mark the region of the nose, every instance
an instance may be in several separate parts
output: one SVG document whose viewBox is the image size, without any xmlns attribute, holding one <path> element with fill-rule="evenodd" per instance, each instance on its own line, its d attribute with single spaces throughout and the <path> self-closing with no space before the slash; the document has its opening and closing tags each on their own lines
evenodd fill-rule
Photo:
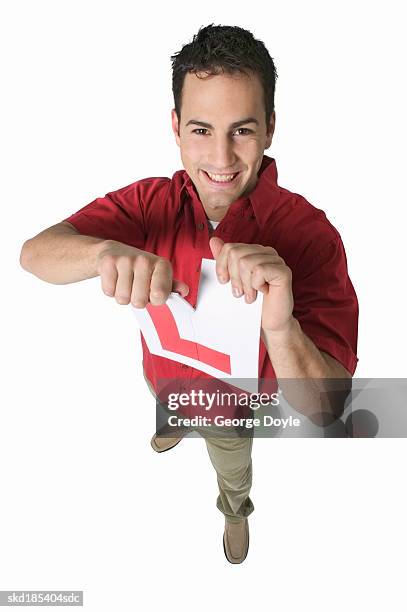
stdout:
<svg viewBox="0 0 407 612">
<path fill-rule="evenodd" d="M 234 143 L 232 137 L 228 135 L 218 135 L 212 139 L 212 145 L 209 158 L 209 162 L 212 172 L 225 173 L 236 171 L 236 155 L 234 149 Z"/>
</svg>

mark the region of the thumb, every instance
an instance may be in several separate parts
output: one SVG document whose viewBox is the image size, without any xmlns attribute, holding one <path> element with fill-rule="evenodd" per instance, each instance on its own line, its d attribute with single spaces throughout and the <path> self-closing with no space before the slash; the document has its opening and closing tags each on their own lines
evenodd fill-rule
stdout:
<svg viewBox="0 0 407 612">
<path fill-rule="evenodd" d="M 209 242 L 209 245 L 211 249 L 214 259 L 218 259 L 217 258 L 224 244 L 224 241 L 218 237 L 212 237 Z"/>
<path fill-rule="evenodd" d="M 179 293 L 182 297 L 185 297 L 189 292 L 189 286 L 184 282 L 179 280 L 173 279 L 172 286 L 172 291 L 175 292 Z"/>
</svg>

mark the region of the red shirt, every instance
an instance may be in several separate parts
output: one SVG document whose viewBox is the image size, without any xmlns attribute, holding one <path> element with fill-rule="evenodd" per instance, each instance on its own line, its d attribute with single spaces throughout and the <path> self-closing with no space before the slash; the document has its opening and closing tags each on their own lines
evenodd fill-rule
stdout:
<svg viewBox="0 0 407 612">
<path fill-rule="evenodd" d="M 292 271 L 294 303 L 293 315 L 299 322 L 303 331 L 317 347 L 333 356 L 353 375 L 357 364 L 358 303 L 354 288 L 348 275 L 345 250 L 339 233 L 328 220 L 324 212 L 310 204 L 305 198 L 278 185 L 275 159 L 264 155 L 254 190 L 247 197 L 241 197 L 230 205 L 224 218 L 210 236 L 206 214 L 194 185 L 185 170 L 176 171 L 171 179 L 167 177 L 155 177 L 142 179 L 96 199 L 64 220 L 74 225 L 81 234 L 119 241 L 166 258 L 173 264 L 173 277 L 187 283 L 190 289 L 185 299 L 195 308 L 202 258 L 214 259 L 208 243 L 211 235 L 219 236 L 224 242 L 251 243 L 274 247 Z M 144 373 L 156 391 L 159 379 L 188 380 L 207 377 L 201 371 L 169 359 L 151 354 L 141 333 Z M 259 378 L 276 380 L 275 373 L 262 340 L 259 342 Z M 180 383 L 179 390 L 186 390 L 186 386 Z"/>
</svg>

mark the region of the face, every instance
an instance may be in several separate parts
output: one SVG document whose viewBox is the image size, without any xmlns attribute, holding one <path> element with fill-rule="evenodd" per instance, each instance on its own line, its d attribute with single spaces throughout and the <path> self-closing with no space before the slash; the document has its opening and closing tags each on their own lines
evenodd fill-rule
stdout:
<svg viewBox="0 0 407 612">
<path fill-rule="evenodd" d="M 246 75 L 239 73 L 232 75 L 222 74 L 200 78 L 191 73 L 187 73 L 183 84 L 181 118 L 172 109 L 172 127 L 185 169 L 194 184 L 209 220 L 219 221 L 224 217 L 229 206 L 240 197 L 249 194 L 255 187 L 257 180 L 257 173 L 261 165 L 264 151 L 271 145 L 275 124 L 275 111 L 266 127 L 263 89 L 257 74 Z"/>
</svg>

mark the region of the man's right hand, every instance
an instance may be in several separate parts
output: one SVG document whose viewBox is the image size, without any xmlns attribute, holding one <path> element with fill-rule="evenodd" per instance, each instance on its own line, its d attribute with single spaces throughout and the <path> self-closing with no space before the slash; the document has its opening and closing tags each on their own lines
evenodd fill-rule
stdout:
<svg viewBox="0 0 407 612">
<path fill-rule="evenodd" d="M 119 304 L 126 305 L 130 303 L 137 308 L 144 308 L 149 302 L 154 305 L 164 304 L 172 291 L 180 293 L 183 298 L 190 292 L 187 283 L 173 279 L 171 262 L 166 259 L 116 241 L 108 241 L 107 247 L 98 254 L 97 269 L 101 279 L 102 289 L 105 294 L 116 299 Z"/>
</svg>

